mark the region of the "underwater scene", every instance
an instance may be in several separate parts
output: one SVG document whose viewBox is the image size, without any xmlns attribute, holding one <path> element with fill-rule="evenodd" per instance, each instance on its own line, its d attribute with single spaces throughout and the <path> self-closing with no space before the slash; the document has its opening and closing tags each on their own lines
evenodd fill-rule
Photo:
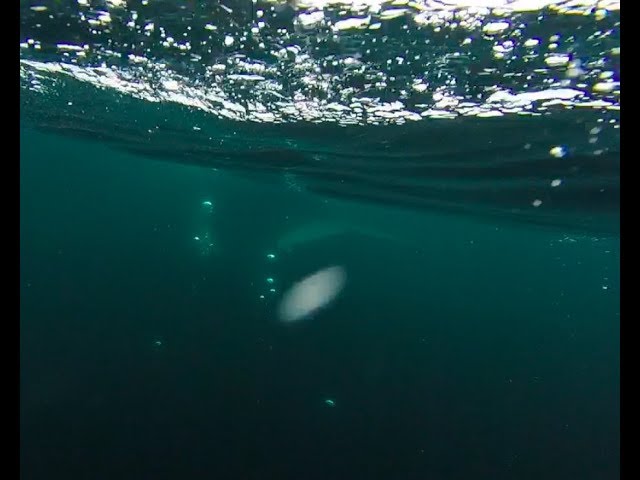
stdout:
<svg viewBox="0 0 640 480">
<path fill-rule="evenodd" d="M 620 1 L 610 0 L 20 0 L 20 479 L 440 480 L 551 479 L 609 480 L 620 477 Z"/>
</svg>

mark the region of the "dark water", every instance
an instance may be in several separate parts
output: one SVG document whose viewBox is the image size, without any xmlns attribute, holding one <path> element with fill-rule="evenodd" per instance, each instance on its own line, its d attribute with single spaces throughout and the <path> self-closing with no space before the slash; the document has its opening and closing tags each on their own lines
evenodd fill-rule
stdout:
<svg viewBox="0 0 640 480">
<path fill-rule="evenodd" d="M 466 218 L 412 214 L 416 250 L 380 240 L 347 235 L 309 244 L 269 262 L 264 256 L 288 215 L 316 214 L 326 203 L 294 191 L 177 164 L 159 163 L 120 154 L 97 143 L 67 140 L 26 130 L 21 133 L 21 478 L 568 478 L 616 478 L 619 466 L 619 241 L 517 227 L 500 227 Z M 350 275 L 342 297 L 320 316 L 297 325 L 282 325 L 275 319 L 273 302 L 260 300 L 267 276 L 275 277 L 278 288 L 328 264 L 342 264 Z M 203 225 L 202 198 L 213 198 L 220 239 L 230 245 L 218 254 L 203 255 L 192 238 Z M 388 226 L 392 220 L 371 207 L 356 207 Z M 328 397 L 336 402 L 333 409 L 323 403 Z"/>
<path fill-rule="evenodd" d="M 365 16 L 337 6 L 325 8 L 324 21 L 312 25 L 300 7 L 236 2 L 150 2 L 21 2 L 20 457 L 21 479 L 438 479 L 614 479 L 620 475 L 619 12 L 594 9 L 578 16 L 554 7 L 524 12 L 458 12 L 440 21 L 445 2 L 426 2 L 401 16 L 387 3 L 370 17 L 370 30 L 342 29 L 338 21 Z M 336 300 L 309 319 L 288 325 L 278 320 L 278 301 L 294 282 L 328 265 L 342 266 L 348 279 Z"/>
</svg>

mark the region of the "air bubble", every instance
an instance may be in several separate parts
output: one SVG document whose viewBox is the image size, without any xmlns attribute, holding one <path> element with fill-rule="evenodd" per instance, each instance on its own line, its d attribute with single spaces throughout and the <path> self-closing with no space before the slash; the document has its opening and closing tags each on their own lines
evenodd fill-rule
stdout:
<svg viewBox="0 0 640 480">
<path fill-rule="evenodd" d="M 553 157 L 559 158 L 564 157 L 566 154 L 566 149 L 562 146 L 556 146 L 552 148 L 551 148 L 549 152 Z"/>
</svg>

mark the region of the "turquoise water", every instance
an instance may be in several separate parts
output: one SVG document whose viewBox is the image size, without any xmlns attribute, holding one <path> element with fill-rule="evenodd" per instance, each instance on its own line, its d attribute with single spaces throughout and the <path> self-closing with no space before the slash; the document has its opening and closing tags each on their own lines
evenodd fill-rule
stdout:
<svg viewBox="0 0 640 480">
<path fill-rule="evenodd" d="M 243 2 L 21 2 L 21 126 L 20 135 L 21 479 L 267 479 L 610 479 L 619 476 L 620 391 L 619 86 L 619 14 L 614 7 L 573 15 L 561 8 L 506 12 L 457 9 L 458 26 L 433 2 L 409 7 L 384 3 L 377 14 L 371 6 L 366 30 L 346 28 L 344 20 L 363 22 L 366 14 L 346 7 L 266 6 L 258 2 L 244 15 Z M 301 279 L 334 265 L 345 277 L 330 277 L 337 296 L 299 321 L 283 321 L 281 301 Z"/>
</svg>

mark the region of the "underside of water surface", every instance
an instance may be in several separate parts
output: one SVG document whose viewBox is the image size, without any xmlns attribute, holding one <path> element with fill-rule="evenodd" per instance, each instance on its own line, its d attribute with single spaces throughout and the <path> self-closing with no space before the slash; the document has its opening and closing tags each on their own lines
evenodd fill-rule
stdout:
<svg viewBox="0 0 640 480">
<path fill-rule="evenodd" d="M 21 122 L 24 127 L 99 141 L 144 157 L 281 179 L 319 195 L 406 208 L 469 214 L 499 221 L 516 222 L 609 235 L 619 233 L 619 195 L 620 25 L 619 2 L 582 0 L 341 0 L 258 1 L 247 0 L 185 1 L 145 0 L 21 0 L 20 53 Z"/>
</svg>

